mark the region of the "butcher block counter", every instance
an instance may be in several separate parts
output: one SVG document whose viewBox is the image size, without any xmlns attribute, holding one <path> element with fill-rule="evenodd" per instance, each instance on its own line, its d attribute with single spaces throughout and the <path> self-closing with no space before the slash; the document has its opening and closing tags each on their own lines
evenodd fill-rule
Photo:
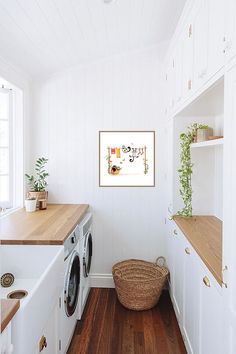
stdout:
<svg viewBox="0 0 236 354">
<path fill-rule="evenodd" d="M 49 204 L 46 210 L 40 210 L 31 213 L 26 212 L 24 208 L 20 209 L 13 213 L 3 217 L 0 220 L 0 243 L 3 244 L 41 245 L 62 245 L 78 223 L 82 220 L 89 207 L 89 204 Z"/>
<path fill-rule="evenodd" d="M 12 319 L 19 308 L 20 306 L 20 302 L 19 300 L 11 299 L 2 299 L 0 300 L 1 310 L 1 334 L 5 328 L 6 328 L 8 324 Z"/>
<path fill-rule="evenodd" d="M 217 218 L 213 216 L 194 216 L 190 218 L 175 216 L 174 220 L 196 251 L 215 278 L 222 287 L 222 221 Z"/>
</svg>

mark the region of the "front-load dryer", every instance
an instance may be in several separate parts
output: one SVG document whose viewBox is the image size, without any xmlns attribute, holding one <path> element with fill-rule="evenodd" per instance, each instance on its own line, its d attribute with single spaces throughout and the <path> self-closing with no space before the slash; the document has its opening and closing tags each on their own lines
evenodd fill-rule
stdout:
<svg viewBox="0 0 236 354">
<path fill-rule="evenodd" d="M 80 278 L 81 268 L 80 257 L 78 251 L 77 252 L 78 237 L 75 231 L 67 238 L 64 244 L 64 284 L 63 291 L 60 298 L 60 335 L 59 348 L 61 353 L 65 354 L 69 347 L 74 331 L 77 320 L 78 314 L 80 286 Z"/>
<path fill-rule="evenodd" d="M 91 285 L 90 284 L 90 272 L 92 260 L 93 250 L 92 227 L 92 213 L 87 213 L 85 217 L 82 221 L 77 227 L 76 232 L 78 232 L 79 240 L 77 247 L 77 250 L 79 254 L 80 260 L 80 292 L 79 296 L 78 315 L 78 320 L 80 320 L 82 316 L 83 312 L 89 293 Z"/>
</svg>

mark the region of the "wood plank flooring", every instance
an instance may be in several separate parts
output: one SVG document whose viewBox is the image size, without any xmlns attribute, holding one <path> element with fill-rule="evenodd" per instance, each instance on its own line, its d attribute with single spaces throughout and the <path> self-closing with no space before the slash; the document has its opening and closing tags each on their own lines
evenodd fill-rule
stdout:
<svg viewBox="0 0 236 354">
<path fill-rule="evenodd" d="M 187 354 L 174 312 L 169 295 L 168 291 L 164 291 L 157 306 L 151 310 L 139 312 L 127 310 L 119 303 L 114 289 L 107 289 L 93 288 L 90 293 L 87 305 L 82 320 L 78 322 L 70 347 L 67 354 Z"/>
</svg>

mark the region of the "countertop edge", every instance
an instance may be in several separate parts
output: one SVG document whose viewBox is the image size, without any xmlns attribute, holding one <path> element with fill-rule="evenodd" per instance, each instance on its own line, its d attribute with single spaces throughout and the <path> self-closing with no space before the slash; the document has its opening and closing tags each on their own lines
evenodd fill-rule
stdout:
<svg viewBox="0 0 236 354">
<path fill-rule="evenodd" d="M 0 245 L 48 245 L 46 246 L 55 245 L 63 245 L 66 240 L 74 229 L 78 223 L 80 223 L 88 211 L 91 205 L 87 204 L 68 204 L 69 205 L 78 206 L 82 207 L 82 211 L 80 213 L 77 218 L 74 219 L 74 220 L 68 228 L 65 233 L 65 236 L 57 239 L 40 239 L 40 236 L 35 236 L 35 239 L 30 239 L 24 238 L 26 239 L 2 238 L 0 240 Z M 59 205 L 63 206 L 68 205 L 66 204 L 60 204 L 56 203 L 54 204 L 48 204 L 50 205 L 61 206 Z"/>
<path fill-rule="evenodd" d="M 19 300 L 7 299 L 1 299 L 1 329 L 0 333 L 2 333 L 5 329 L 9 323 L 13 318 L 16 313 L 20 307 L 20 302 Z M 4 305 L 5 306 L 10 307 L 4 310 L 3 309 Z"/>
</svg>

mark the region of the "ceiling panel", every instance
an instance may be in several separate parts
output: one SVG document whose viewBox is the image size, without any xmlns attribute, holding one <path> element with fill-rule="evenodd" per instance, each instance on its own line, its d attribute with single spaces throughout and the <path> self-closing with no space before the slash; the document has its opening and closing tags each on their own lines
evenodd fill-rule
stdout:
<svg viewBox="0 0 236 354">
<path fill-rule="evenodd" d="M 0 0 L 0 55 L 12 62 L 33 77 L 50 74 L 77 64 L 136 49 L 140 49 L 149 46 L 168 40 L 172 35 L 186 0 L 114 0 L 107 4 L 102 0 Z"/>
</svg>

